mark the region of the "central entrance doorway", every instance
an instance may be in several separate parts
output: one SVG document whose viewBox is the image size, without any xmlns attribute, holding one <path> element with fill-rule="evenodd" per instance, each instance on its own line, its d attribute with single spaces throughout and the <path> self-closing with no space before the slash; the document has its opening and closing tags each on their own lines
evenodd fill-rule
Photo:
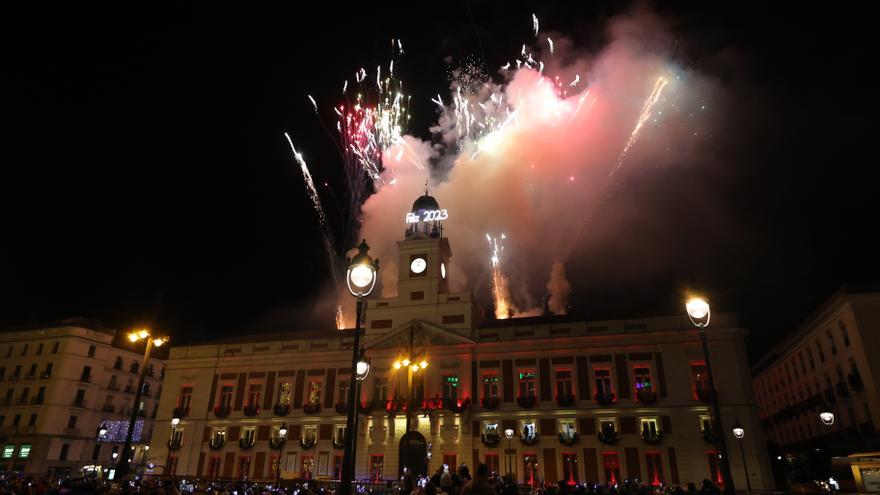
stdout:
<svg viewBox="0 0 880 495">
<path fill-rule="evenodd" d="M 413 475 L 427 475 L 427 442 L 423 435 L 417 431 L 409 431 L 401 437 L 399 448 L 399 473 L 402 474 L 404 466 L 409 468 Z"/>
</svg>

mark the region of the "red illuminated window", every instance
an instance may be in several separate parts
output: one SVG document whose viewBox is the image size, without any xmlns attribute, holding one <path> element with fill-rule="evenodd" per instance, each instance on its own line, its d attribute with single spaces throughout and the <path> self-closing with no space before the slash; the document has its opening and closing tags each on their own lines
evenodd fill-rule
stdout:
<svg viewBox="0 0 880 495">
<path fill-rule="evenodd" d="M 279 475 L 279 468 L 280 458 L 277 454 L 270 457 L 269 466 L 269 476 L 275 480 Z"/>
<path fill-rule="evenodd" d="M 524 479 L 529 486 L 534 486 L 540 475 L 537 454 L 533 453 L 523 453 Z"/>
<path fill-rule="evenodd" d="M 603 453 L 603 467 L 606 483 L 610 485 L 620 483 L 620 465 L 619 454 L 612 452 L 607 453 Z"/>
<path fill-rule="evenodd" d="M 499 473 L 500 471 L 499 459 L 499 455 L 495 453 L 487 453 L 485 456 L 485 463 L 488 468 L 490 473 Z"/>
<path fill-rule="evenodd" d="M 558 397 L 569 397 L 573 395 L 572 373 L 571 370 L 556 370 L 556 392 Z"/>
<path fill-rule="evenodd" d="M 208 465 L 207 476 L 210 480 L 211 479 L 218 477 L 220 473 L 220 469 L 221 459 L 219 456 L 214 456 L 209 459 Z"/>
<path fill-rule="evenodd" d="M 646 454 L 646 462 L 648 478 L 648 482 L 655 486 L 659 486 L 664 482 L 663 471 L 663 467 L 660 453 L 654 452 L 650 452 Z"/>
<path fill-rule="evenodd" d="M 596 386 L 596 394 L 600 396 L 609 396 L 613 393 L 611 379 L 610 369 L 602 368 L 594 370 Z"/>
<path fill-rule="evenodd" d="M 640 392 L 644 393 L 653 391 L 653 383 L 651 375 L 650 368 L 646 366 L 636 366 L 634 369 L 634 384 L 636 395 Z"/>
<path fill-rule="evenodd" d="M 219 394 L 219 398 L 218 403 L 221 408 L 230 408 L 232 404 L 233 385 L 221 385 Z"/>
<path fill-rule="evenodd" d="M 248 392 L 248 398 L 247 405 L 252 408 L 257 406 L 261 403 L 262 388 L 262 384 L 250 384 Z"/>
<path fill-rule="evenodd" d="M 691 366 L 692 378 L 695 398 L 702 400 L 708 398 L 709 398 L 709 385 L 707 368 L 706 368 L 705 363 L 700 362 L 698 363 L 692 363 Z"/>
<path fill-rule="evenodd" d="M 483 391 L 483 398 L 498 397 L 499 393 L 499 381 L 497 373 L 485 373 L 482 375 Z"/>
<path fill-rule="evenodd" d="M 384 455 L 370 455 L 370 477 L 371 481 L 376 482 L 380 482 L 383 477 L 384 459 Z"/>
<path fill-rule="evenodd" d="M 239 457 L 238 474 L 238 478 L 245 478 L 249 476 L 251 459 L 247 456 Z"/>
<path fill-rule="evenodd" d="M 577 454 L 573 453 L 562 453 L 562 460 L 563 478 L 567 481 L 569 485 L 573 485 L 577 483 L 578 479 L 578 465 Z"/>
<path fill-rule="evenodd" d="M 707 456 L 709 469 L 709 473 L 712 480 L 720 486 L 724 486 L 724 480 L 721 472 L 719 460 L 719 454 L 715 451 L 708 451 Z"/>
<path fill-rule="evenodd" d="M 449 466 L 450 472 L 456 472 L 457 468 L 457 455 L 453 453 L 452 455 L 448 453 L 443 455 L 443 463 Z"/>
<path fill-rule="evenodd" d="M 309 480 L 313 479 L 314 471 L 314 456 L 303 456 L 301 463 L 301 479 L 305 480 Z"/>
</svg>

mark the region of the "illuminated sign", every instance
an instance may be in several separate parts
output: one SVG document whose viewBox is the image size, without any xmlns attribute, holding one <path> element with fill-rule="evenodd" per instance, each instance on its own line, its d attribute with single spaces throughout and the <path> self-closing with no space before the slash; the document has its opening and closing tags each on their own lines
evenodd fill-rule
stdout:
<svg viewBox="0 0 880 495">
<path fill-rule="evenodd" d="M 6 444 L 3 449 L 2 458 L 4 459 L 8 459 L 12 458 L 15 450 L 15 445 L 10 444 Z"/>
<path fill-rule="evenodd" d="M 405 222 L 408 224 L 431 221 L 440 221 L 448 219 L 448 213 L 446 209 L 442 209 L 440 210 L 421 210 L 416 213 L 407 213 L 405 217 Z"/>
<path fill-rule="evenodd" d="M 31 449 L 31 445 L 29 444 L 22 444 L 19 450 L 18 458 L 28 458 Z"/>
</svg>

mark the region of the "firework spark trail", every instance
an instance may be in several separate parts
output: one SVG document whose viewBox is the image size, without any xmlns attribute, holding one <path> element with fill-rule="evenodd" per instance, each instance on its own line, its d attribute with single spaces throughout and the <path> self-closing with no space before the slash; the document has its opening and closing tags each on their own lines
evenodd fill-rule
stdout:
<svg viewBox="0 0 880 495">
<path fill-rule="evenodd" d="M 487 232 L 486 237 L 489 243 L 491 252 L 492 274 L 492 290 L 495 315 L 497 319 L 505 319 L 509 318 L 511 313 L 514 309 L 510 301 L 510 297 L 507 278 L 504 277 L 501 265 L 501 255 L 503 252 L 503 240 L 507 238 L 503 232 L 499 238 L 491 237 Z"/>
<path fill-rule="evenodd" d="M 283 133 L 287 139 L 294 157 L 297 162 L 300 166 L 311 199 L 318 218 L 328 264 L 335 284 L 337 285 L 337 292 L 340 279 L 338 272 L 338 266 L 335 245 L 327 223 L 327 218 L 324 212 L 318 193 L 316 189 L 309 169 L 302 155 L 296 150 L 291 138 L 287 132 Z"/>
<path fill-rule="evenodd" d="M 662 75 L 655 83 L 651 93 L 646 100 L 643 106 L 636 124 L 623 149 L 620 154 L 616 163 L 608 176 L 613 176 L 616 171 L 621 167 L 626 156 L 631 148 L 637 141 L 640 135 L 640 131 L 643 125 L 651 115 L 654 106 L 659 99 L 663 89 L 668 82 Z"/>
<path fill-rule="evenodd" d="M 317 104 L 315 100 L 311 95 L 307 95 L 308 98 L 312 104 L 315 112 L 317 115 L 318 109 Z"/>
<path fill-rule="evenodd" d="M 533 26 L 534 36 L 537 38 L 539 30 L 539 21 L 536 15 L 534 13 L 532 14 Z"/>
</svg>

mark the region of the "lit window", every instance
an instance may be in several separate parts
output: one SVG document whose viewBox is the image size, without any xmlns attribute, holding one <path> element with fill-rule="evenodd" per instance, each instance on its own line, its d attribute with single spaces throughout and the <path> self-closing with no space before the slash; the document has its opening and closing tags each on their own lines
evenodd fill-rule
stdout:
<svg viewBox="0 0 880 495">
<path fill-rule="evenodd" d="M 454 400 L 458 398 L 459 379 L 457 375 L 443 375 L 443 397 L 445 398 Z"/>
<path fill-rule="evenodd" d="M 19 450 L 19 452 L 18 457 L 22 459 L 28 458 L 31 449 L 31 445 L 29 444 L 22 444 Z"/>
<path fill-rule="evenodd" d="M 8 459 L 12 458 L 15 450 L 15 445 L 9 444 L 4 445 L 4 446 L 2 458 L 4 459 Z"/>
<path fill-rule="evenodd" d="M 493 373 L 484 373 L 482 377 L 483 387 L 483 397 L 486 398 L 494 397 L 498 397 L 499 393 L 499 380 L 497 374 Z"/>
<path fill-rule="evenodd" d="M 292 392 L 292 382 L 283 382 L 279 384 L 278 393 L 278 404 L 283 406 L 291 404 Z"/>
<path fill-rule="evenodd" d="M 535 375 L 534 371 L 522 370 L 519 373 L 519 387 L 520 397 L 536 397 L 535 379 Z"/>
</svg>

